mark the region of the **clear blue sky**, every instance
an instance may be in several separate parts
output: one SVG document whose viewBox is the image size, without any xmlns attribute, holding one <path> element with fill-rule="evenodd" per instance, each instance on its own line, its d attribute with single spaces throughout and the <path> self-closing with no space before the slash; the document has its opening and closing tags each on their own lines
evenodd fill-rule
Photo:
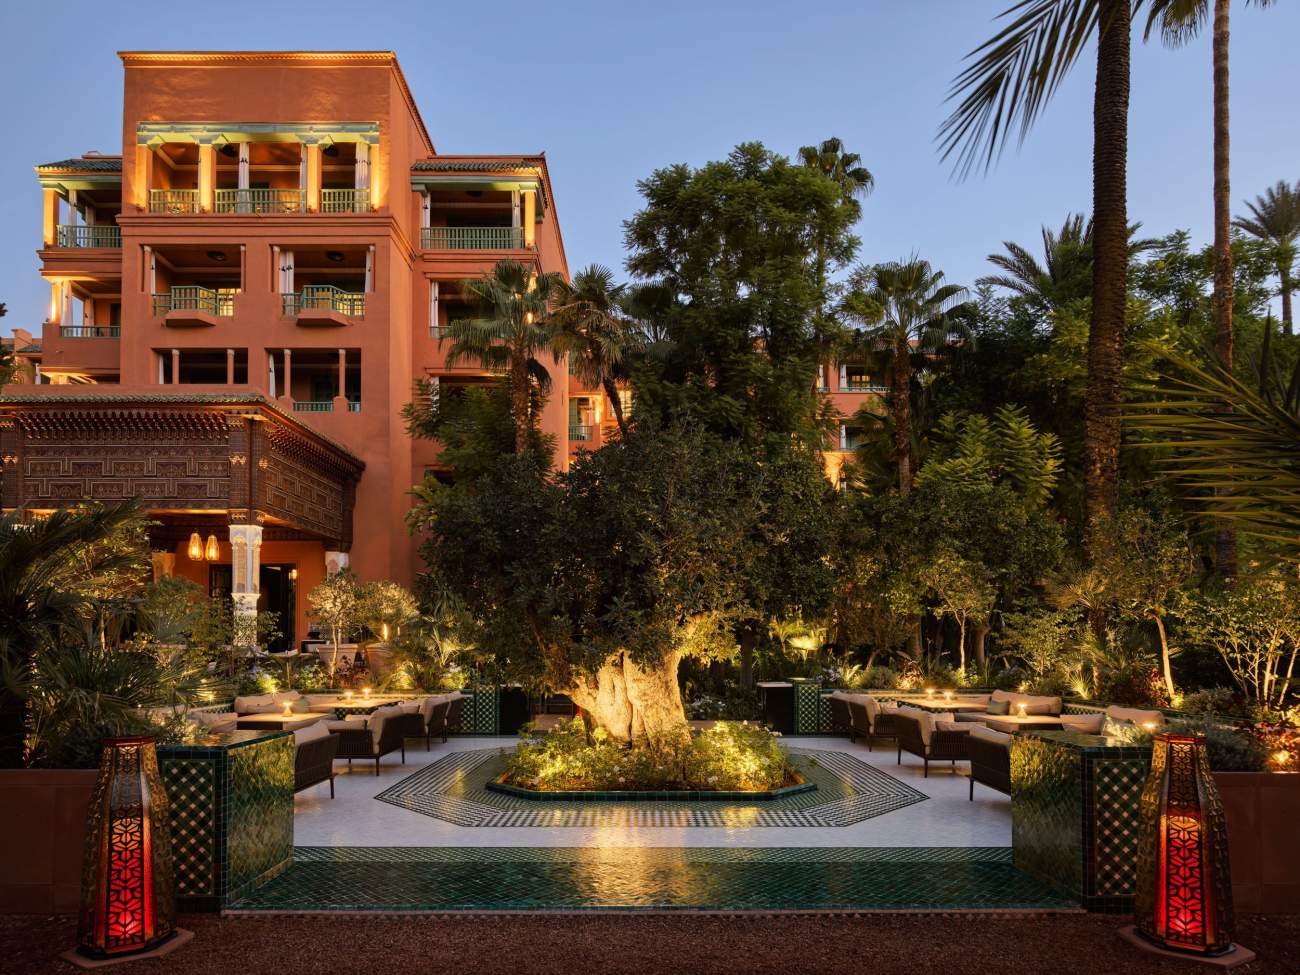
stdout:
<svg viewBox="0 0 1300 975">
<path fill-rule="evenodd" d="M 0 297 L 10 309 L 1 327 L 39 329 L 49 291 L 36 276 L 41 212 L 33 165 L 90 150 L 120 152 L 122 77 L 118 49 L 395 49 L 440 152 L 547 152 L 571 268 L 598 260 L 622 270 L 621 222 L 639 206 L 634 182 L 660 165 L 718 159 L 739 141 L 760 140 L 783 153 L 835 133 L 862 156 L 878 184 L 863 208 L 861 261 L 892 259 L 917 251 L 962 284 L 986 272 L 985 256 L 1007 239 L 1036 242 L 1039 226 L 1089 206 L 1091 53 L 1066 84 L 1024 147 L 1008 153 L 992 175 L 954 183 L 932 147 L 947 87 L 964 54 L 990 33 L 992 19 L 1010 0 L 825 0 L 817 4 L 748 0 L 639 3 L 456 3 L 316 0 L 308 5 L 228 0 L 215 4 L 96 3 L 63 0 L 54 18 L 45 4 L 6 2 L 0 14 L 5 51 L 0 63 L 1 117 L 8 144 L 0 157 Z M 1130 213 L 1153 235 L 1184 227 L 1204 243 L 1211 227 L 1210 54 L 1207 39 L 1175 52 L 1135 40 L 1130 146 Z M 1233 207 L 1279 178 L 1300 178 L 1300 134 L 1291 105 L 1300 77 L 1293 41 L 1300 29 L 1300 3 L 1260 10 L 1237 3 L 1233 15 Z"/>
</svg>

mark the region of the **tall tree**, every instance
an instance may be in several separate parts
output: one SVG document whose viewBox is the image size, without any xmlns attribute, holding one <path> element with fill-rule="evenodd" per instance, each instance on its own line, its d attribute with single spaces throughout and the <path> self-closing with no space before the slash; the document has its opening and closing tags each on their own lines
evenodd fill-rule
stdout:
<svg viewBox="0 0 1300 975">
<path fill-rule="evenodd" d="M 513 261 L 497 262 L 493 271 L 463 284 L 465 293 L 479 305 L 480 316 L 451 322 L 447 333 L 452 345 L 447 357 L 448 366 L 468 360 L 477 361 L 482 367 L 504 375 L 511 395 L 511 409 L 515 430 L 515 451 L 518 456 L 527 452 L 541 402 L 551 389 L 551 375 L 539 357 L 554 346 L 555 331 L 548 315 L 550 297 L 563 282 L 562 276 L 555 273 L 539 274 L 531 268 Z"/>
<path fill-rule="evenodd" d="M 944 158 L 955 156 L 960 174 L 991 165 L 1016 130 L 1022 140 L 1091 39 L 1097 39 L 1093 116 L 1093 276 L 1085 414 L 1085 494 L 1089 526 L 1114 515 L 1118 502 L 1121 372 L 1128 261 L 1126 177 L 1132 12 L 1131 0 L 1020 0 L 1001 15 L 1011 22 L 968 56 L 971 61 L 954 80 L 951 97 L 960 101 L 940 128 L 940 144 Z M 1091 526 L 1084 540 L 1090 549 L 1094 540 Z"/>
<path fill-rule="evenodd" d="M 602 265 L 594 264 L 575 273 L 572 283 L 559 283 L 553 296 L 551 322 L 558 326 L 555 345 L 569 356 L 573 373 L 587 388 L 602 388 L 610 402 L 621 435 L 627 436 L 628 428 L 617 383 L 629 379 L 625 361 L 635 341 L 635 326 L 623 309 L 627 288 L 615 283 L 613 272 Z"/>
<path fill-rule="evenodd" d="M 1232 371 L 1234 352 L 1233 308 L 1233 260 L 1231 244 L 1230 158 L 1229 53 L 1231 0 L 1154 0 L 1147 23 L 1146 37 L 1158 26 L 1166 45 L 1180 46 L 1197 35 L 1212 14 L 1213 114 L 1213 164 L 1214 266 L 1213 307 L 1215 322 L 1215 351 L 1226 370 Z M 1216 552 L 1219 571 L 1227 577 L 1235 576 L 1237 565 L 1237 543 L 1235 531 L 1226 519 L 1216 521 Z M 1261 6 L 1267 6 L 1273 0 L 1254 0 Z"/>
<path fill-rule="evenodd" d="M 970 329 L 954 311 L 967 299 L 968 291 L 960 285 L 945 283 L 943 272 L 933 270 L 929 263 L 914 256 L 908 260 L 857 268 L 850 277 L 850 291 L 845 300 L 845 311 L 864 325 L 861 343 L 888 351 L 891 363 L 890 407 L 893 415 L 894 454 L 898 472 L 900 494 L 905 496 L 911 491 L 915 469 L 912 445 L 911 414 L 912 357 L 915 351 L 922 354 L 937 352 L 957 340 L 972 341 Z"/>
<path fill-rule="evenodd" d="M 1237 217 L 1234 223 L 1237 228 L 1263 242 L 1270 244 L 1274 251 L 1279 279 L 1282 310 L 1283 330 L 1286 335 L 1293 335 L 1292 294 L 1295 287 L 1293 273 L 1297 241 L 1300 237 L 1300 188 L 1282 180 L 1245 205 L 1251 215 Z"/>
</svg>

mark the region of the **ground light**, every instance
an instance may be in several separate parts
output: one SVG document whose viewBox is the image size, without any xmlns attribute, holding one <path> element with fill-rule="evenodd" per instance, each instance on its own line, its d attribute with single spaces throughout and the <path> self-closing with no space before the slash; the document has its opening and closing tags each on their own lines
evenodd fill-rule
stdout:
<svg viewBox="0 0 1300 975">
<path fill-rule="evenodd" d="M 1121 932 L 1132 944 L 1161 954 L 1199 960 L 1228 968 L 1255 960 L 1255 953 L 1232 943 L 1234 919 L 1227 828 L 1223 806 L 1209 767 L 1205 736 L 1167 732 L 1154 735 L 1151 769 L 1140 800 L 1138 871 L 1135 902 L 1135 924 Z"/>
<path fill-rule="evenodd" d="M 168 953 L 192 938 L 192 933 L 177 928 L 168 801 L 158 767 L 153 737 L 116 737 L 104 739 L 96 784 L 88 812 L 77 948 L 62 955 L 65 960 L 86 968 Z"/>
</svg>

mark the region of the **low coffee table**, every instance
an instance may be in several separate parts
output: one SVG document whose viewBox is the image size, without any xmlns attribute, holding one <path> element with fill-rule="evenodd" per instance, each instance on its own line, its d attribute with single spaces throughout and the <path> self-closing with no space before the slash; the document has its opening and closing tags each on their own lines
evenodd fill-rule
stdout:
<svg viewBox="0 0 1300 975">
<path fill-rule="evenodd" d="M 317 713 L 296 713 L 291 716 L 286 716 L 282 714 L 253 714 L 242 716 L 237 721 L 236 728 L 244 730 L 280 730 L 291 731 L 306 727 L 322 719 L 325 715 Z"/>
<path fill-rule="evenodd" d="M 1060 730 L 1064 729 L 1059 716 L 1043 715 L 1000 715 L 983 717 L 983 722 L 990 729 L 1008 734 L 1026 730 L 1043 731 Z"/>
</svg>

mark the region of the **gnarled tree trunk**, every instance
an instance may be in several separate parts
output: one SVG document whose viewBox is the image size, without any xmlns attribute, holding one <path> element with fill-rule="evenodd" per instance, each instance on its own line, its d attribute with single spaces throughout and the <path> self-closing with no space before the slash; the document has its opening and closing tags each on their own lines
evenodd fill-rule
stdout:
<svg viewBox="0 0 1300 975">
<path fill-rule="evenodd" d="M 636 742 L 685 727 L 685 714 L 677 676 L 681 655 L 675 651 L 668 653 L 657 667 L 644 668 L 634 662 L 626 652 L 612 656 L 592 678 L 579 678 L 567 693 L 595 724 L 603 728 L 618 740 Z"/>
</svg>

